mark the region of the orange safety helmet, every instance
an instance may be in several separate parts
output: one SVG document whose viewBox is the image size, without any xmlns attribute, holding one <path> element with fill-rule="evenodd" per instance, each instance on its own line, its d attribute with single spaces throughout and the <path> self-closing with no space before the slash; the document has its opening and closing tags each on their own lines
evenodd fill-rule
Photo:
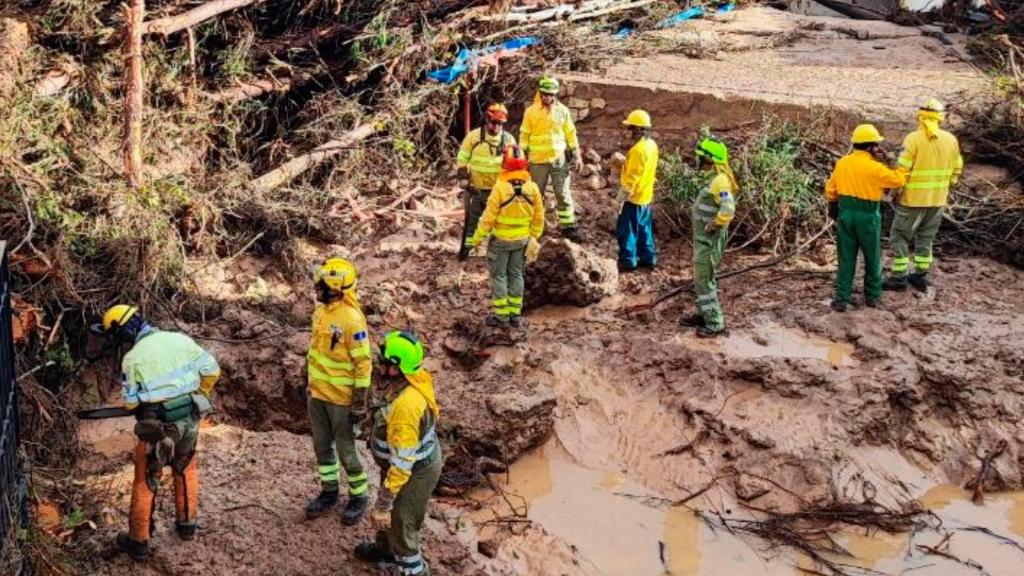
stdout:
<svg viewBox="0 0 1024 576">
<path fill-rule="evenodd" d="M 523 171 L 528 169 L 528 161 L 521 149 L 517 146 L 507 146 L 504 152 L 502 166 L 502 170 L 506 172 Z"/>
<path fill-rule="evenodd" d="M 507 122 L 508 114 L 507 108 L 502 103 L 493 103 L 488 106 L 485 112 L 486 117 L 496 122 Z"/>
</svg>

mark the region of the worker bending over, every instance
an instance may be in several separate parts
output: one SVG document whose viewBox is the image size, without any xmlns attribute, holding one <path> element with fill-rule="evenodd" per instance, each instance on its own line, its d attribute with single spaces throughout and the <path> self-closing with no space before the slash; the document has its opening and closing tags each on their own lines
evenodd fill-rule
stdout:
<svg viewBox="0 0 1024 576">
<path fill-rule="evenodd" d="M 872 124 L 861 124 L 854 129 L 851 139 L 854 150 L 838 161 L 826 185 L 825 192 L 830 217 L 837 220 L 838 266 L 832 309 L 844 313 L 851 303 L 853 283 L 859 251 L 864 256 L 864 295 L 866 306 L 880 307 L 882 289 L 881 224 L 880 203 L 885 189 L 902 187 L 906 181 L 905 175 L 889 168 L 878 160 L 883 154 L 880 144 L 885 139 Z"/>
<path fill-rule="evenodd" d="M 345 470 L 348 499 L 342 514 L 342 522 L 347 525 L 355 525 L 364 514 L 368 503 L 368 478 L 357 452 L 355 441 L 366 412 L 366 392 L 371 383 L 372 361 L 366 321 L 356 294 L 357 272 L 352 262 L 339 258 L 329 258 L 314 269 L 313 277 L 318 303 L 313 313 L 310 345 L 307 355 L 308 381 L 308 408 L 321 491 L 317 497 L 308 503 L 306 510 L 307 517 L 314 518 L 325 514 L 337 504 L 339 498 L 340 468 Z"/>
<path fill-rule="evenodd" d="M 135 411 L 137 442 L 134 453 L 134 478 L 131 497 L 128 532 L 117 534 L 116 546 L 135 560 L 142 560 L 148 555 L 150 538 L 155 526 L 153 515 L 156 496 L 164 466 L 170 465 L 173 475 L 177 535 L 183 540 L 192 540 L 196 537 L 199 494 L 199 477 L 196 449 L 201 419 L 211 410 L 209 396 L 220 375 L 220 368 L 215 359 L 186 334 L 158 330 L 147 322 L 136 307 L 121 304 L 111 307 L 104 315 L 102 321 L 94 330 L 131 347 L 122 360 L 122 398 L 125 408 Z"/>
<path fill-rule="evenodd" d="M 583 162 L 576 131 L 570 110 L 558 100 L 560 85 L 556 79 L 545 75 L 539 81 L 533 104 L 526 109 L 520 128 L 520 144 L 529 159 L 529 170 L 532 179 L 543 194 L 550 178 L 557 202 L 556 213 L 563 237 L 574 242 L 580 241 L 575 214 L 574 202 L 570 187 L 570 164 L 578 171 L 582 170 Z"/>
<path fill-rule="evenodd" d="M 933 260 L 933 243 L 942 221 L 943 209 L 948 203 L 950 187 L 958 181 L 964 166 L 957 138 L 938 126 L 945 118 L 945 106 L 935 98 L 925 102 L 918 111 L 919 129 L 905 136 L 896 168 L 908 178 L 904 189 L 894 201 L 895 216 L 892 223 L 890 238 L 893 255 L 890 267 L 891 274 L 882 285 L 885 290 L 906 290 L 908 283 L 924 293 L 928 287 L 927 279 Z M 912 243 L 914 268 L 908 277 Z"/>
<path fill-rule="evenodd" d="M 659 154 L 658 146 L 650 136 L 651 116 L 644 110 L 633 110 L 622 123 L 629 128 L 632 143 L 620 172 L 620 190 L 618 200 L 621 204 L 616 231 L 619 246 L 618 265 L 620 271 L 626 272 L 635 270 L 638 266 L 653 269 L 657 262 L 657 252 L 654 239 L 652 202 Z"/>
<path fill-rule="evenodd" d="M 422 366 L 425 350 L 416 336 L 408 332 L 392 331 L 386 335 L 380 346 L 380 372 L 384 387 L 386 404 L 375 411 L 370 443 L 375 462 L 381 467 L 382 479 L 377 501 L 371 516 L 372 525 L 378 530 L 374 542 L 362 542 L 355 550 L 357 557 L 367 561 L 397 564 L 401 576 L 429 576 L 429 567 L 423 558 L 420 533 L 427 510 L 429 499 L 440 477 L 443 461 L 437 430 L 439 411 L 431 376 Z"/>
<path fill-rule="evenodd" d="M 527 261 L 535 259 L 539 246 L 538 241 L 544 230 L 544 209 L 542 195 L 537 185 L 530 180 L 526 159 L 517 147 L 510 147 L 506 149 L 501 173 L 488 198 L 485 211 L 474 234 L 465 244 L 469 247 L 476 246 L 489 235 L 493 236 L 488 243 L 488 258 L 490 266 L 492 295 L 492 311 L 485 320 L 488 326 L 505 326 L 522 327 L 521 319 L 525 282 L 524 278 Z"/>
</svg>

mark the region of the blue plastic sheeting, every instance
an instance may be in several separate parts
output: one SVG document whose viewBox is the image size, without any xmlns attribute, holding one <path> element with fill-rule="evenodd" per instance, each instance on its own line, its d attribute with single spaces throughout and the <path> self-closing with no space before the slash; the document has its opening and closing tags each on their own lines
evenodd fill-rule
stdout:
<svg viewBox="0 0 1024 576">
<path fill-rule="evenodd" d="M 696 6 L 678 13 L 660 22 L 657 27 L 660 28 L 666 28 L 675 26 L 685 21 L 701 17 L 705 14 L 705 10 L 703 6 Z M 734 10 L 736 4 L 730 3 L 719 5 L 716 12 L 721 13 L 726 13 Z"/>
<path fill-rule="evenodd" d="M 614 35 L 615 40 L 621 40 L 631 35 L 634 31 L 633 27 L 624 26 L 617 31 Z"/>
<path fill-rule="evenodd" d="M 447 84 L 454 82 L 458 77 L 467 72 L 474 61 L 480 58 L 502 51 L 514 52 L 538 43 L 542 40 L 533 36 L 513 38 L 499 44 L 471 50 L 464 48 L 460 50 L 451 66 L 441 69 L 429 72 L 428 76 L 432 79 Z"/>
</svg>

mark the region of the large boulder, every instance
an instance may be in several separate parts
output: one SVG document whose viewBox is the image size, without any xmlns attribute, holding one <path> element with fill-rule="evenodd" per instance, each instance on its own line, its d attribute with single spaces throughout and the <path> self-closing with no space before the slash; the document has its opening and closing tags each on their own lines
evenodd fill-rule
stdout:
<svg viewBox="0 0 1024 576">
<path fill-rule="evenodd" d="M 526 278 L 526 294 L 525 303 L 529 309 L 551 304 L 562 305 L 589 306 L 617 292 L 618 278 L 616 263 L 613 259 L 592 252 L 586 247 L 561 239 L 544 241 L 538 262 L 531 265 Z"/>
</svg>

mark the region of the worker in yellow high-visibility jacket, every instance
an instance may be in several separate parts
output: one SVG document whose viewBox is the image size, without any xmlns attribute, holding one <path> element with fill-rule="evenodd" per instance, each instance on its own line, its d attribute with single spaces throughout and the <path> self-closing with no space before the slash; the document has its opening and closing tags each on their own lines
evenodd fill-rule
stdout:
<svg viewBox="0 0 1024 576">
<path fill-rule="evenodd" d="M 895 214 L 890 235 L 893 256 L 890 265 L 890 276 L 883 284 L 884 289 L 901 291 L 906 289 L 908 283 L 923 292 L 928 288 L 927 277 L 933 262 L 933 243 L 942 221 L 944 207 L 948 202 L 950 187 L 957 182 L 964 167 L 957 138 L 949 132 L 941 129 L 939 125 L 945 118 L 945 108 L 941 102 L 933 98 L 925 102 L 918 111 L 919 129 L 905 136 L 896 168 L 908 176 L 906 186 L 894 202 Z M 913 271 L 910 273 L 911 244 L 913 244 Z"/>
<path fill-rule="evenodd" d="M 473 236 L 489 195 L 501 170 L 503 152 L 507 147 L 516 145 L 516 139 L 504 129 L 508 115 L 506 107 L 499 103 L 493 103 L 486 109 L 484 126 L 471 131 L 465 136 L 457 156 L 457 166 L 468 178 L 468 186 L 464 192 L 463 201 L 465 214 L 462 241 L 458 257 L 460 261 L 465 260 L 469 253 L 469 247 L 465 245 L 465 240 Z"/>
<path fill-rule="evenodd" d="M 556 213 L 563 237 L 575 242 L 580 240 L 575 213 L 574 201 L 570 188 L 570 164 L 578 171 L 582 170 L 583 162 L 576 130 L 570 110 L 557 99 L 561 86 L 555 78 L 545 76 L 540 79 L 533 104 L 526 109 L 520 129 L 520 146 L 528 157 L 530 177 L 543 193 L 551 179 L 557 202 Z"/>
</svg>

